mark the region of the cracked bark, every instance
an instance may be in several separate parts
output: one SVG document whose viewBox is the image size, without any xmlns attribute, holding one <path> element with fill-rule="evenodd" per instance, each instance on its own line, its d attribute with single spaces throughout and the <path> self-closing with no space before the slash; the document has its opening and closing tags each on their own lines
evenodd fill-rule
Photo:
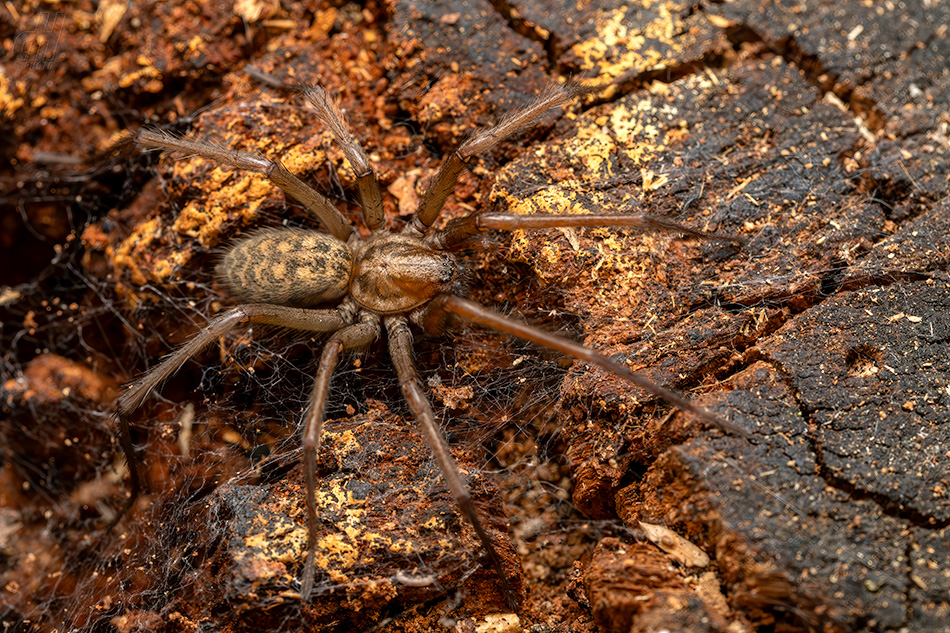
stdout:
<svg viewBox="0 0 950 633">
<path fill-rule="evenodd" d="M 17 142 L 3 148 L 20 166 L 51 155 L 96 154 L 129 119 L 178 120 L 198 133 L 269 153 L 268 138 L 299 147 L 306 178 L 319 183 L 350 182 L 345 166 L 313 128 L 292 115 L 286 101 L 250 82 L 240 68 L 248 61 L 283 79 L 323 81 L 350 106 L 351 126 L 389 168 L 382 181 L 403 195 L 470 131 L 540 89 L 553 73 L 596 76 L 616 85 L 519 141 L 500 147 L 466 174 L 446 214 L 457 217 L 475 205 L 530 211 L 640 209 L 751 238 L 745 251 L 602 231 L 512 237 L 503 249 L 475 255 L 475 296 L 492 304 L 496 294 L 539 319 L 552 307 L 564 317 L 544 318 L 672 386 L 700 394 L 706 404 L 754 430 L 755 444 L 704 432 L 608 377 L 581 367 L 542 370 L 540 391 L 558 390 L 556 442 L 548 424 L 540 424 L 551 459 L 537 469 L 548 487 L 573 477 L 573 511 L 513 475 L 502 480 L 527 574 L 523 623 L 577 631 L 736 625 L 777 630 L 946 630 L 950 576 L 947 482 L 947 279 L 950 70 L 946 7 L 868 7 L 859 2 L 577 3 L 564 7 L 512 1 L 393 2 L 362 15 L 351 8 L 299 5 L 270 17 L 306 25 L 307 30 L 257 24 L 220 7 L 185 1 L 131 7 L 106 46 L 67 28 L 58 66 L 28 68 L 18 56 L 9 71 L 33 92 L 3 120 Z M 212 555 L 193 568 L 205 584 L 169 588 L 160 574 L 142 572 L 99 591 L 65 593 L 86 569 L 60 552 L 77 549 L 96 526 L 74 498 L 53 503 L 20 493 L 33 468 L 62 500 L 75 484 L 56 479 L 71 471 L 86 483 L 98 468 L 58 443 L 52 470 L 47 443 L 22 439 L 40 417 L 53 438 L 73 437 L 70 425 L 90 426 L 80 440 L 90 454 L 112 454 L 95 405 L 108 406 L 109 390 L 90 388 L 98 380 L 43 302 L 66 284 L 46 282 L 40 261 L 30 293 L 2 308 L 18 333 L 38 318 L 40 335 L 15 335 L 15 367 L 29 364 L 40 347 L 72 358 L 67 364 L 41 353 L 23 384 L 45 387 L 59 375 L 79 375 L 67 397 L 7 384 L 3 443 L 24 448 L 8 463 L 2 499 L 4 521 L 16 514 L 14 543 L 53 554 L 41 570 L 6 544 L 5 617 L 57 626 L 62 615 L 26 589 L 30 578 L 57 578 L 56 599 L 83 613 L 75 625 L 129 630 L 142 623 L 174 630 L 196 622 L 275 628 L 293 619 L 267 593 L 233 611 Z M 142 188 L 143 176 L 104 168 L 86 172 L 83 196 L 99 203 L 83 236 L 82 272 L 99 288 L 112 286 L 111 301 L 149 302 L 135 277 L 200 302 L 201 295 L 162 276 L 169 265 L 209 268 L 209 252 L 246 224 L 286 213 L 282 198 L 235 174 L 218 196 L 212 165 L 163 164 L 160 181 Z M 377 582 L 405 569 L 406 560 L 394 557 L 391 569 L 373 568 L 346 604 L 333 594 L 312 606 L 308 626 L 332 629 L 333 617 L 359 626 L 396 614 L 396 627 L 433 626 L 446 611 L 424 588 Z M 30 187 L 73 191 L 74 173 L 4 167 L 4 177 L 30 220 L 56 244 L 69 242 L 68 203 L 29 198 Z M 666 564 L 666 556 L 637 539 L 637 519 L 670 526 L 710 553 L 718 590 L 701 594 L 699 574 Z M 497 420 L 501 395 L 477 384 L 473 396 L 432 385 L 452 417 Z M 29 235 L 10 208 L 4 230 L 6 273 L 52 249 Z M 140 313 L 154 356 L 183 336 L 178 321 L 156 310 Z M 460 617 L 501 610 L 485 577 L 462 586 Z M 292 513 L 299 496 L 290 464 L 274 468 L 273 507 Z M 487 371 L 514 381 L 523 375 L 504 371 L 527 351 L 486 341 Z M 515 461 L 537 441 L 499 430 L 495 459 Z M 111 380 L 141 360 L 102 350 L 92 366 Z M 202 377 L 196 371 L 169 388 L 171 419 Z M 155 470 L 180 468 L 155 432 L 147 441 Z M 425 468 L 410 468 L 402 485 L 406 491 L 435 489 Z M 241 520 L 249 507 L 231 487 L 215 497 Z M 203 467 L 223 475 L 248 472 L 248 462 L 232 457 Z M 196 510 L 179 510 L 167 531 L 194 529 Z M 344 450 L 324 456 L 326 485 L 345 474 L 334 466 Z M 383 455 L 397 456 L 415 446 L 382 437 Z M 223 429 L 244 411 L 203 413 Z M 358 420 L 389 415 L 375 405 L 350 423 L 372 438 Z M 204 455 L 230 455 L 228 445 L 208 439 Z M 182 15 L 215 27 L 208 41 Z M 90 616 L 107 596 L 113 606 L 97 622 Z M 167 591 L 173 597 L 158 605 L 140 599 Z M 105 505 L 121 491 L 114 485 L 96 498 Z M 500 493 L 487 486 L 485 503 L 497 508 Z M 74 293 L 84 309 L 97 306 L 95 297 Z M 98 350 L 124 348 L 114 333 Z M 476 365 L 476 352 L 462 352 L 461 364 Z M 413 152 L 424 136 L 432 153 Z"/>
</svg>

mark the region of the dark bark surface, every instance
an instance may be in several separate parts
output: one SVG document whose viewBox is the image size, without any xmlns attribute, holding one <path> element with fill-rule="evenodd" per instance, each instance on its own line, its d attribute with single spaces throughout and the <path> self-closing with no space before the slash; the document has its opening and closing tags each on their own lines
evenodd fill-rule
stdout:
<svg viewBox="0 0 950 633">
<path fill-rule="evenodd" d="M 525 3 L 506 1 L 346 3 L 176 2 L 30 3 L 0 7 L 4 43 L 0 93 L 0 279 L 2 416 L 0 422 L 0 619 L 8 630 L 328 630 L 457 630 L 532 631 L 950 631 L 950 349 L 950 207 L 950 11 L 943 3 L 787 2 Z M 126 131 L 152 125 L 274 158 L 327 194 L 359 226 L 353 171 L 289 86 L 319 82 L 335 95 L 380 175 L 389 227 L 401 226 L 443 157 L 477 127 L 522 104 L 554 79 L 571 75 L 601 88 L 471 163 L 442 215 L 452 219 L 476 209 L 533 212 L 647 212 L 747 239 L 743 247 L 608 229 L 502 233 L 465 251 L 471 298 L 570 336 L 691 397 L 749 432 L 750 438 L 722 436 L 604 373 L 475 329 L 417 342 L 417 364 L 483 517 L 524 600 L 519 615 L 509 614 L 490 567 L 448 492 L 401 399 L 382 344 L 345 360 L 334 383 L 319 471 L 318 592 L 306 605 L 298 597 L 307 527 L 296 424 L 305 403 L 321 340 L 256 330 L 231 335 L 173 377 L 134 419 L 149 489 L 111 535 L 101 532 L 123 500 L 125 475 L 109 410 L 118 388 L 179 344 L 228 302 L 210 273 L 229 240 L 256 227 L 308 223 L 306 214 L 260 177 L 190 158 L 159 157 L 133 148 Z M 708 565 L 682 558 L 682 537 L 709 555 Z M 639 522 L 667 527 L 674 535 L 651 540 Z"/>
</svg>

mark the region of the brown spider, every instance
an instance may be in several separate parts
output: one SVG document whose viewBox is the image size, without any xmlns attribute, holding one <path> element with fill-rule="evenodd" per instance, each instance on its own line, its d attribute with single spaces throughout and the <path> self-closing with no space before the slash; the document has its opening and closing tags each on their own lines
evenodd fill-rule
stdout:
<svg viewBox="0 0 950 633">
<path fill-rule="evenodd" d="M 399 234 L 385 230 L 380 188 L 365 152 L 347 130 L 343 114 L 321 87 L 306 88 L 303 92 L 322 123 L 328 127 L 356 173 L 359 200 L 370 237 L 360 237 L 334 205 L 275 161 L 201 141 L 182 139 L 163 132 L 141 131 L 136 138 L 140 145 L 199 155 L 237 168 L 259 172 L 313 212 L 328 233 L 296 228 L 261 229 L 233 245 L 216 268 L 217 276 L 241 304 L 212 319 L 203 330 L 126 389 L 116 402 L 121 444 L 130 467 L 130 497 L 114 522 L 132 505 L 141 488 L 127 418 L 155 388 L 201 350 L 242 323 L 259 323 L 299 330 L 331 333 L 323 349 L 302 427 L 309 541 L 299 595 L 306 602 L 314 583 L 317 526 L 316 501 L 316 458 L 321 442 L 324 406 L 330 380 L 342 351 L 367 346 L 386 330 L 390 354 L 405 398 L 435 456 L 454 499 L 479 538 L 497 574 L 509 605 L 516 609 L 516 597 L 493 544 L 482 524 L 435 419 L 413 362 L 410 322 L 427 332 L 439 333 L 453 316 L 540 344 L 600 367 L 722 429 L 737 431 L 731 425 L 597 352 L 526 324 L 500 315 L 462 297 L 461 264 L 450 251 L 485 230 L 613 226 L 684 233 L 690 236 L 739 242 L 736 238 L 695 231 L 661 218 L 644 215 L 585 215 L 477 213 L 452 221 L 441 231 L 432 227 L 467 160 L 537 121 L 544 113 L 567 104 L 586 89 L 575 83 L 551 86 L 525 108 L 512 113 L 490 128 L 479 130 L 448 156 L 429 185 L 419 208 Z"/>
</svg>

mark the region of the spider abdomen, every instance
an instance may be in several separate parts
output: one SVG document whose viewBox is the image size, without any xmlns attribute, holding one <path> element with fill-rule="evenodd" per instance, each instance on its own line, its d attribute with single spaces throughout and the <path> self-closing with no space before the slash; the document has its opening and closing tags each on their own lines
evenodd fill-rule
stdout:
<svg viewBox="0 0 950 633">
<path fill-rule="evenodd" d="M 239 241 L 230 248 L 216 268 L 218 277 L 234 297 L 244 302 L 265 303 L 298 307 L 309 307 L 339 298 L 346 294 L 352 268 L 352 253 L 346 244 L 333 236 L 305 229 L 291 228 L 265 228 Z"/>
</svg>

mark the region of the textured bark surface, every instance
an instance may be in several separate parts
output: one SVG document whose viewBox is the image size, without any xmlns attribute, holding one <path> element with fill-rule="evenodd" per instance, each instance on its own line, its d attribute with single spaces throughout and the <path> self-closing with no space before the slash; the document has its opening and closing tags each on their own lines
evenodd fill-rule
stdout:
<svg viewBox="0 0 950 633">
<path fill-rule="evenodd" d="M 538 3 L 482 0 L 355 3 L 33 2 L 1 6 L 0 136 L 0 350 L 0 620 L 8 630 L 359 630 L 364 629 L 542 631 L 950 630 L 950 360 L 950 202 L 950 10 L 944 3 L 783 2 Z M 298 597 L 306 524 L 296 425 L 309 390 L 321 339 L 257 331 L 236 332 L 172 378 L 134 420 L 149 489 L 111 535 L 101 532 L 123 500 L 125 474 L 108 412 L 118 388 L 187 338 L 228 301 L 210 272 L 230 240 L 257 227 L 309 223 L 306 214 L 263 178 L 189 157 L 161 157 L 132 148 L 126 132 L 151 125 L 273 158 L 324 192 L 359 226 L 353 171 L 290 86 L 318 82 L 335 95 L 379 174 L 389 227 L 401 227 L 445 154 L 481 125 L 522 104 L 554 79 L 571 75 L 601 88 L 470 163 L 442 216 L 452 219 L 480 208 L 519 212 L 647 212 L 747 239 L 743 248 L 607 229 L 502 233 L 465 251 L 472 298 L 574 338 L 689 396 L 750 432 L 748 440 L 705 429 L 614 377 L 485 332 L 464 329 L 418 344 L 416 361 L 485 521 L 524 600 L 518 616 L 509 615 L 496 580 L 408 415 L 381 345 L 344 361 L 330 397 L 328 433 L 319 460 L 318 592 L 306 605 Z M 709 555 L 709 564 L 683 562 L 681 541 L 642 530 L 641 523 L 665 526 Z"/>
</svg>

